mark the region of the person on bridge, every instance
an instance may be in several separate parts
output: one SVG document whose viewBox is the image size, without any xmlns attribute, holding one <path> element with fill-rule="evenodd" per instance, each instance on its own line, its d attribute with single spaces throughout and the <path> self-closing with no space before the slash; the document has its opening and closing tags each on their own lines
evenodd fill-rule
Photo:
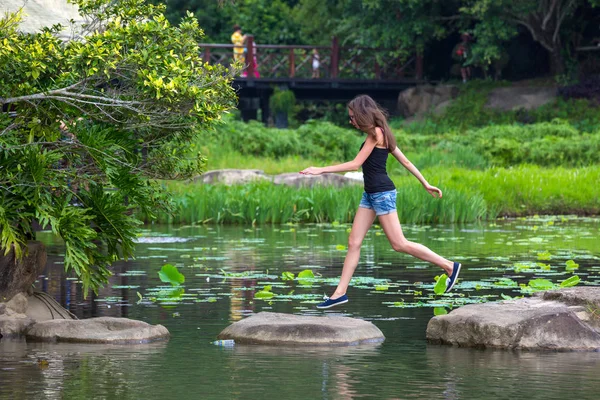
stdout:
<svg viewBox="0 0 600 400">
<path fill-rule="evenodd" d="M 320 76 L 320 69 L 319 71 L 320 65 L 320 59 L 319 54 L 317 49 L 316 48 L 312 50 L 312 74 L 311 78 L 319 78 Z"/>
<path fill-rule="evenodd" d="M 245 63 L 244 50 L 244 42 L 247 36 L 242 34 L 242 31 L 240 26 L 236 24 L 233 28 L 233 33 L 231 37 L 231 40 L 234 46 L 233 51 L 234 61 L 236 62 Z"/>
<path fill-rule="evenodd" d="M 388 176 L 385 168 L 389 152 L 412 174 L 420 181 L 426 191 L 434 197 L 442 198 L 442 190 L 429 184 L 419 171 L 398 148 L 393 134 L 387 123 L 386 114 L 372 98 L 366 95 L 360 95 L 349 102 L 348 109 L 350 124 L 367 134 L 367 136 L 354 160 L 345 163 L 323 167 L 309 167 L 299 173 L 309 175 L 317 175 L 336 172 L 355 171 L 362 165 L 364 178 L 364 192 L 352 226 L 348 241 L 348 249 L 343 266 L 341 277 L 335 292 L 316 307 L 320 309 L 324 309 L 348 302 L 346 291 L 359 261 L 362 242 L 372 224 L 377 217 L 394 251 L 407 253 L 422 260 L 430 262 L 440 267 L 447 273 L 446 292 L 450 291 L 457 281 L 461 267 L 460 263 L 447 260 L 420 244 L 408 241 L 403 234 L 396 210 L 396 190 L 394 184 Z"/>
</svg>

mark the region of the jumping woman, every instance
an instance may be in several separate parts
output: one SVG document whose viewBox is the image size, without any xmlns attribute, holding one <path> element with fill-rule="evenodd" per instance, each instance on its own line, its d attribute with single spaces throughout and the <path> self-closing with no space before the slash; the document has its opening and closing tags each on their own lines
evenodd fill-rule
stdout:
<svg viewBox="0 0 600 400">
<path fill-rule="evenodd" d="M 361 94 L 348 103 L 349 122 L 356 128 L 366 133 L 367 137 L 354 160 L 345 163 L 324 167 L 309 167 L 299 173 L 309 175 L 315 175 L 358 170 L 362 165 L 364 180 L 364 192 L 351 229 L 348 242 L 348 249 L 339 283 L 333 295 L 316 306 L 320 309 L 325 309 L 348 302 L 346 292 L 360 257 L 360 250 L 363 240 L 377 216 L 385 234 L 394 250 L 408 254 L 441 267 L 449 277 L 446 282 L 446 292 L 450 291 L 457 281 L 461 267 L 460 263 L 450 261 L 438 255 L 423 245 L 408 241 L 404 236 L 396 211 L 396 189 L 385 168 L 389 152 L 412 174 L 419 180 L 425 189 L 434 197 L 442 198 L 442 190 L 429 184 L 419 171 L 398 148 L 393 134 L 387 122 L 385 113 L 372 98 Z"/>
</svg>

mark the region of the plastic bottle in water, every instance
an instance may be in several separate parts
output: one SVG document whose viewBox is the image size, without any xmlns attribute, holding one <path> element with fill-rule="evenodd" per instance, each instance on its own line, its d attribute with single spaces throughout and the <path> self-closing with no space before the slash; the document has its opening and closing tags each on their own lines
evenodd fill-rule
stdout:
<svg viewBox="0 0 600 400">
<path fill-rule="evenodd" d="M 231 340 L 218 340 L 213 342 L 214 345 L 226 347 L 230 347 L 235 345 L 235 341 L 230 339 Z"/>
</svg>

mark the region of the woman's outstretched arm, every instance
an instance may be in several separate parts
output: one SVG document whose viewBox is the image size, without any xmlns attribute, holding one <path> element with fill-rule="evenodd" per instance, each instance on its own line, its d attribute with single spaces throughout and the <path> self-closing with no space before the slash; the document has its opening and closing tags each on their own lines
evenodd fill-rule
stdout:
<svg viewBox="0 0 600 400">
<path fill-rule="evenodd" d="M 427 191 L 434 197 L 442 198 L 442 191 L 438 188 L 434 186 L 430 185 L 420 172 L 408 159 L 400 150 L 397 146 L 392 153 L 392 154 L 398 161 L 405 168 L 418 179 Z"/>
<path fill-rule="evenodd" d="M 312 175 L 319 175 L 324 173 L 328 173 L 352 171 L 357 171 L 373 150 L 376 144 L 375 139 L 368 135 L 364 145 L 355 158 L 351 161 L 345 163 L 322 167 L 310 167 L 300 171 L 301 174 Z"/>
</svg>

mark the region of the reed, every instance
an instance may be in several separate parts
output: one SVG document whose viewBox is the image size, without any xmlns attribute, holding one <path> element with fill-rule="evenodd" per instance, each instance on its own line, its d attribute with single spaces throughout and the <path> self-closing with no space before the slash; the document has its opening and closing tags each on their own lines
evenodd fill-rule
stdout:
<svg viewBox="0 0 600 400">
<path fill-rule="evenodd" d="M 281 224 L 291 222 L 319 223 L 336 221 L 342 223 L 351 222 L 358 206 L 363 189 L 359 186 L 339 188 L 322 186 L 311 188 L 298 188 L 276 185 L 269 182 L 260 182 L 243 185 L 228 186 L 219 184 L 215 185 L 168 183 L 167 188 L 171 193 L 177 211 L 171 216 L 164 214 L 159 216 L 158 223 L 172 223 L 195 224 L 205 223 L 226 224 Z M 487 217 L 487 207 L 481 195 L 471 195 L 463 190 L 458 190 L 448 194 L 443 200 L 434 199 L 417 184 L 399 186 L 397 202 L 400 221 L 408 223 L 436 223 L 469 222 Z"/>
<path fill-rule="evenodd" d="M 444 193 L 442 200 L 433 198 L 410 176 L 401 175 L 392 176 L 398 191 L 397 203 L 401 223 L 464 223 L 506 216 L 519 216 L 539 214 L 563 214 L 600 215 L 600 166 L 573 169 L 559 168 L 546 169 L 535 166 L 522 165 L 512 168 L 493 168 L 479 171 L 460 168 L 437 167 L 422 170 L 430 183 L 441 188 Z M 163 214 L 159 216 L 158 222 L 194 224 L 203 223 L 226 224 L 279 224 L 291 222 L 319 223 L 336 221 L 342 223 L 352 222 L 362 191 L 362 186 L 338 188 L 332 187 L 296 188 L 263 182 L 232 186 L 191 183 L 170 182 L 165 184 L 176 206 L 176 212 L 171 216 Z"/>
</svg>

